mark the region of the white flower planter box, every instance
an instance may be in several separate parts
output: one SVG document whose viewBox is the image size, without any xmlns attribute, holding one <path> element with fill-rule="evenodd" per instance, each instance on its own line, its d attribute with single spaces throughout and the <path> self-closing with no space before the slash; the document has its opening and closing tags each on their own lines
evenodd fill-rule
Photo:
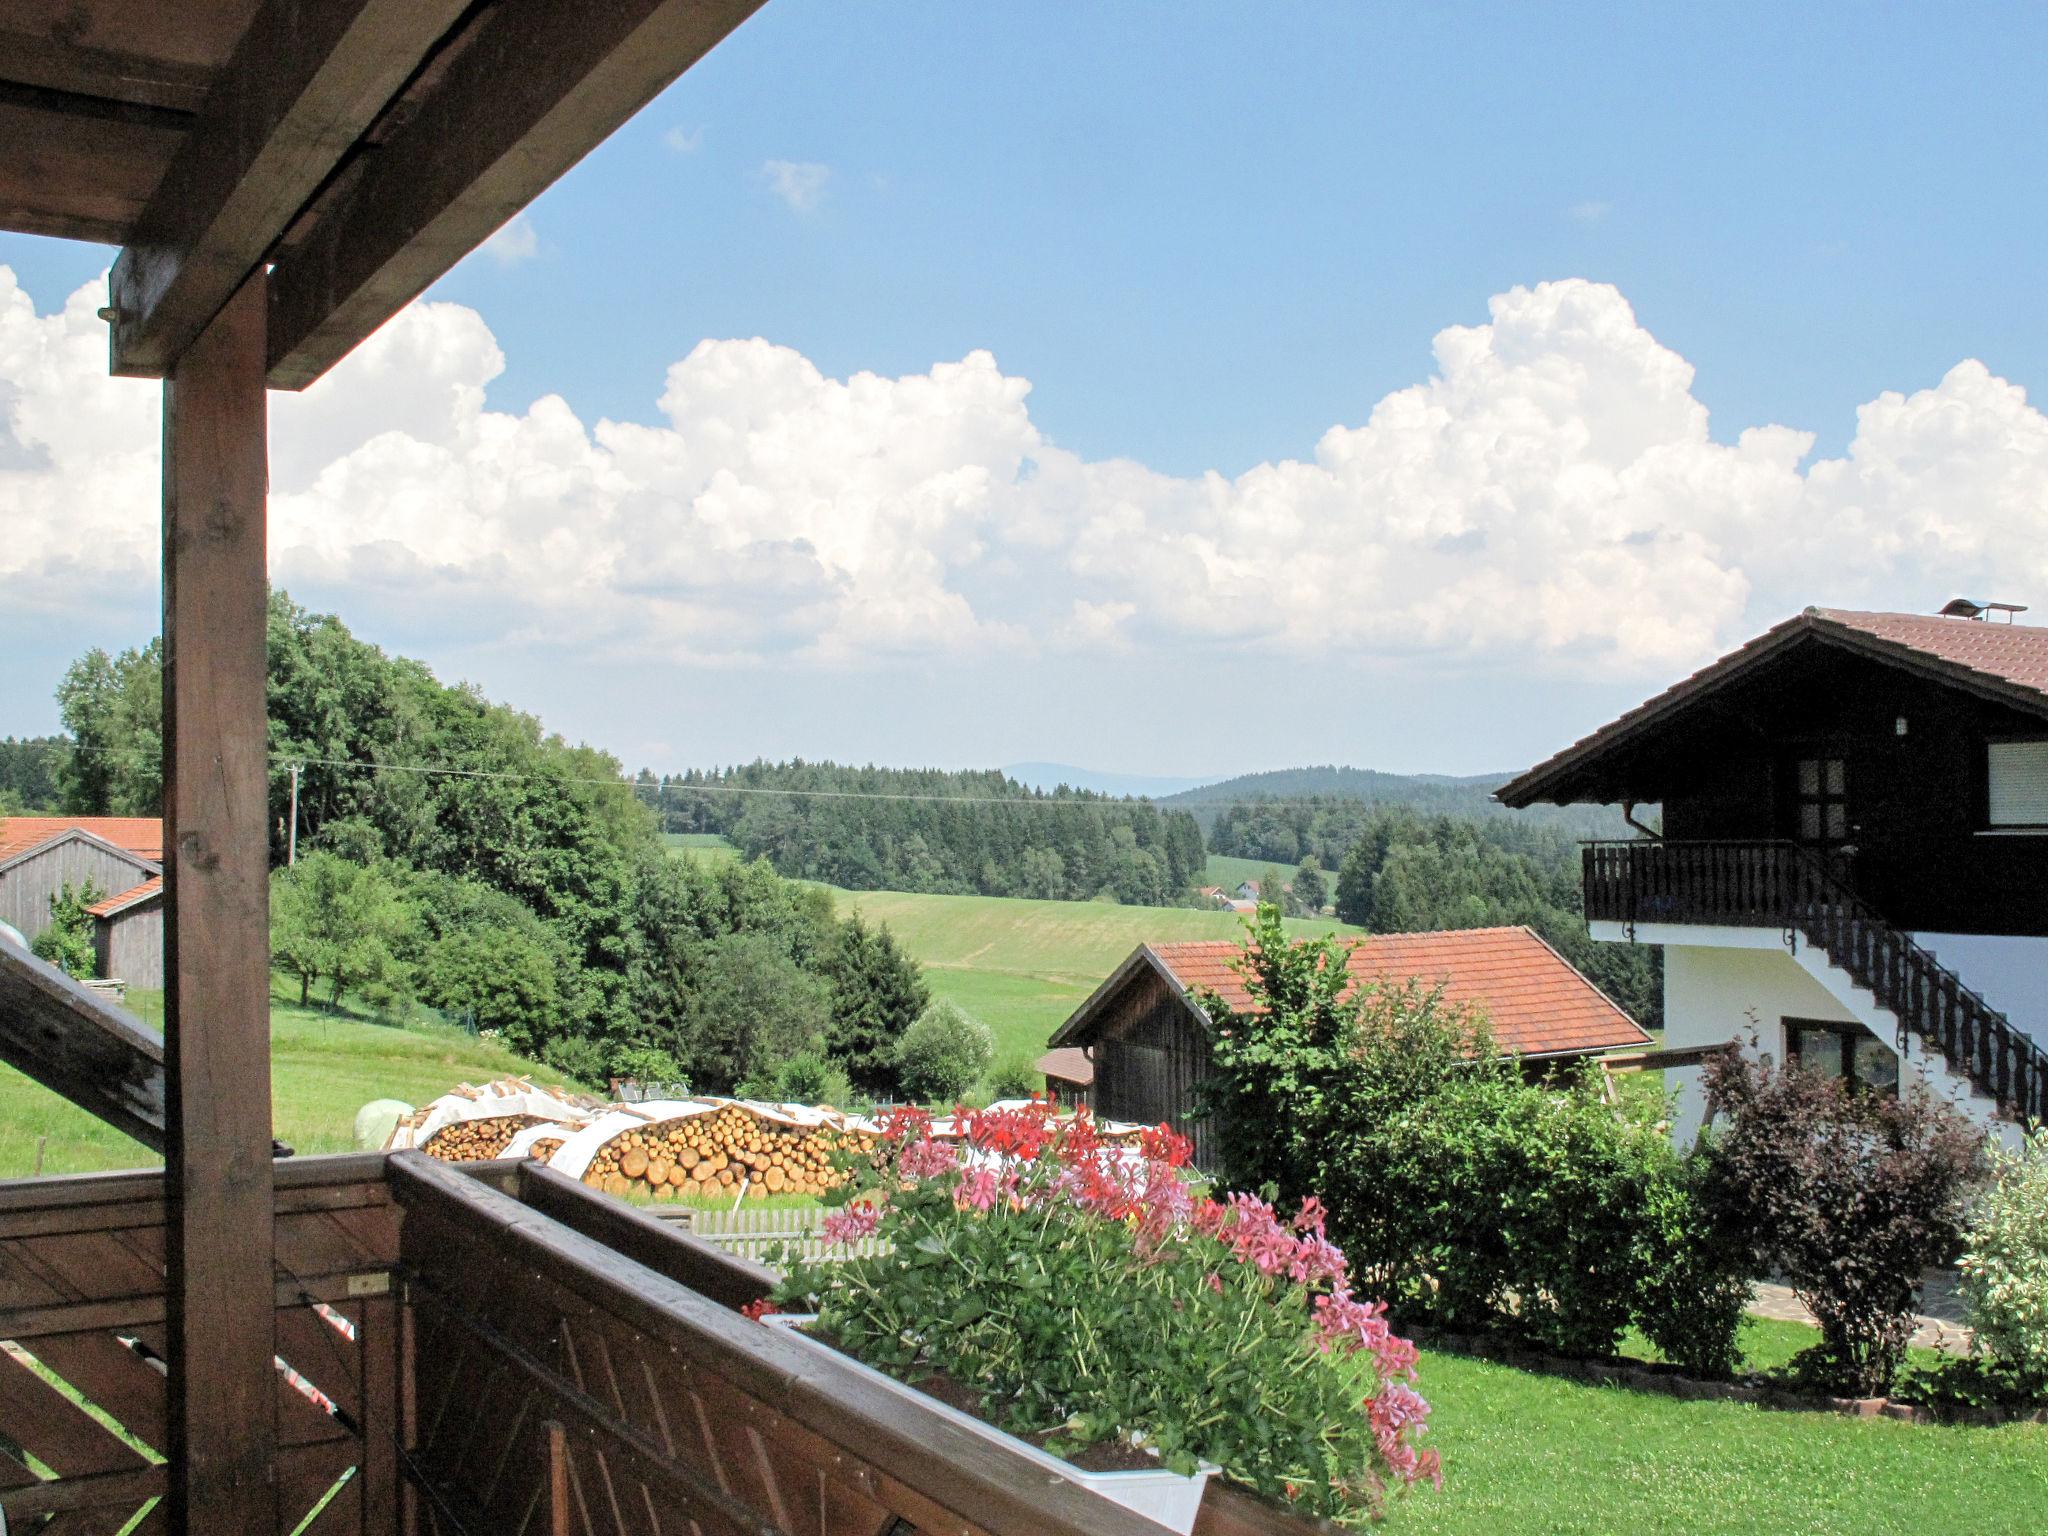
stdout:
<svg viewBox="0 0 2048 1536">
<path fill-rule="evenodd" d="M 1191 1477 L 1164 1468 L 1100 1472 L 1087 1472 L 970 1414 L 961 1411 L 847 1355 L 804 1331 L 814 1319 L 811 1315 L 771 1314 L 762 1319 L 812 1349 L 821 1351 L 875 1383 L 971 1431 L 1000 1442 L 1017 1453 L 1170 1530 L 1186 1536 L 1192 1531 L 1209 1477 L 1220 1468 L 1205 1461 Z"/>
</svg>

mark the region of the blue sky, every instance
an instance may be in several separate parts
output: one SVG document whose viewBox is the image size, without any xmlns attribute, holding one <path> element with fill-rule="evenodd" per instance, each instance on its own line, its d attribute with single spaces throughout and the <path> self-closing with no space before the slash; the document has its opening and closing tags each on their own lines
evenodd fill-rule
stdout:
<svg viewBox="0 0 2048 1536">
<path fill-rule="evenodd" d="M 1037 475 L 1048 490 L 921 521 L 931 473 L 832 512 L 883 530 L 843 552 L 763 534 L 830 491 L 751 455 L 734 476 L 770 504 L 744 536 L 698 504 L 714 478 L 648 479 L 636 492 L 703 520 L 648 523 L 665 546 L 728 541 L 687 597 L 597 584 L 585 612 L 510 623 L 523 598 L 466 572 L 460 628 L 427 621 L 417 584 L 367 582 L 363 549 L 300 556 L 279 578 L 381 639 L 654 766 L 784 752 L 965 763 L 1047 758 L 1136 771 L 1210 773 L 1320 759 L 1462 772 L 1519 765 L 1807 600 L 1930 607 L 1958 589 L 2041 601 L 2038 410 L 1954 369 L 1966 359 L 2037 399 L 2048 374 L 2041 58 L 2048 55 L 2048 12 L 2038 7 L 962 6 L 777 0 L 533 207 L 503 247 L 470 259 L 429 296 L 475 311 L 503 358 L 453 378 L 514 419 L 554 394 L 593 439 L 601 419 L 665 431 L 664 373 L 702 342 L 765 338 L 833 381 L 868 372 L 901 383 L 985 349 L 1004 380 L 1029 380 L 1027 419 L 956 444 L 903 389 L 875 417 L 817 403 L 847 464 L 869 430 L 901 461 L 936 441 L 1010 492 Z M 1378 465 L 1336 486 L 1294 486 L 1274 524 L 1258 469 L 1314 461 L 1323 435 L 1444 374 L 1438 332 L 1487 325 L 1496 295 L 1581 278 L 1595 298 L 1494 316 L 1486 369 L 1431 406 L 1502 441 L 1561 387 L 1583 394 L 1536 435 L 1563 485 L 1585 420 L 1603 470 L 1707 416 L 1685 497 L 1627 484 L 1586 521 L 1563 519 L 1535 470 L 1475 480 L 1470 464 L 1423 489 Z M 117 579 L 90 608 L 0 625 L 19 662 L 0 690 L 0 730 L 44 728 L 64 656 L 146 633 L 151 606 Z M 104 250 L 0 236 L 0 256 L 45 320 L 110 259 Z M 1365 579 L 1347 563 L 1407 513 L 1406 495 L 1437 507 L 1418 555 Z M 773 361 L 707 358 L 690 408 L 716 413 L 708 389 L 785 402 Z M 1528 611 L 1645 603 L 1670 624 L 1489 623 L 1487 601 Z M 1886 549 L 1845 570 L 1829 545 L 1759 535 L 1790 518 Z M 1776 491 L 1733 455 L 1743 430 L 1776 424 L 1811 438 L 1767 453 Z M 1599 542 L 1663 553 L 1526 582 Z M 1858 443 L 1858 411 L 1894 390 L 1906 415 Z M 1262 701 L 1251 720 L 1190 719 L 1219 692 Z M 1470 607 L 1437 629 L 1417 587 L 1463 592 Z M 1252 543 L 1293 538 L 1300 553 L 1259 575 Z M 1174 484 L 1134 493 L 1108 465 L 1124 459 Z M 620 590 L 656 606 L 642 624 L 617 623 Z M 1627 399 L 1669 388 L 1668 410 L 1631 416 Z M 329 431 L 335 458 L 359 450 L 367 428 Z M 1244 483 L 1223 513 L 1199 476 Z M 565 527 L 591 521 L 571 486 L 558 502 Z M 1692 365 L 1674 384 L 1648 346 Z M 1063 530 L 1005 544 L 1041 515 Z M 448 582 L 448 553 L 411 552 Z"/>
</svg>

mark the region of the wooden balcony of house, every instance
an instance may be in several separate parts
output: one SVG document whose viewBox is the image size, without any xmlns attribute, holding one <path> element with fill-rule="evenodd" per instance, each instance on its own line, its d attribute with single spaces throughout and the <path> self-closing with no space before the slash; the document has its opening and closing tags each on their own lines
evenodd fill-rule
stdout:
<svg viewBox="0 0 2048 1536">
<path fill-rule="evenodd" d="M 1820 899 L 1839 882 L 1827 873 L 1816 854 L 1796 844 L 1782 841 L 1691 841 L 1642 839 L 1593 841 L 1582 848 L 1585 915 L 1592 921 L 1782 927 L 1795 903 Z"/>
<path fill-rule="evenodd" d="M 364 1536 L 634 1536 L 690 1532 L 812 1536 L 1157 1536 L 1160 1529 L 988 1437 L 971 1433 L 740 1314 L 772 1282 L 769 1273 L 537 1164 L 452 1165 L 411 1153 L 279 1160 L 275 1167 L 273 1456 L 255 1475 L 280 1533 Z M 168 1531 L 166 1186 L 155 1171 L 0 1183 L 0 1508 L 11 1531 Z M 1238 1488 L 1212 1483 L 1196 1530 L 1206 1536 L 1304 1533 L 1309 1527 Z"/>
</svg>

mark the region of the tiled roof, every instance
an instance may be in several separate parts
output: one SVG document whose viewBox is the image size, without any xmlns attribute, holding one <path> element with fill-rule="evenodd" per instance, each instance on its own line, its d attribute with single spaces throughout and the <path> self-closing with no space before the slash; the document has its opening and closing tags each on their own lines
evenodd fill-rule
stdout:
<svg viewBox="0 0 2048 1536">
<path fill-rule="evenodd" d="M 1064 1047 L 1051 1050 L 1040 1057 L 1035 1064 L 1036 1070 L 1049 1078 L 1085 1086 L 1093 1082 L 1095 1067 L 1084 1049 L 1073 1047 Z"/>
<path fill-rule="evenodd" d="M 1350 954 L 1349 969 L 1357 980 L 1418 981 L 1427 986 L 1442 985 L 1446 1000 L 1483 1009 L 1503 1051 L 1521 1055 L 1548 1055 L 1644 1045 L 1649 1037 L 1621 1010 L 1542 939 L 1525 926 L 1380 935 L 1364 938 Z M 1232 965 L 1242 950 L 1234 941 L 1194 941 L 1147 946 L 1184 990 L 1212 989 L 1234 1008 L 1248 1008 L 1252 999 Z"/>
<path fill-rule="evenodd" d="M 2048 627 L 1943 616 L 1814 608 L 1806 611 L 1816 619 L 1860 632 L 1885 643 L 1929 657 L 1978 676 L 2014 685 L 2048 697 Z"/>
<path fill-rule="evenodd" d="M 1494 798 L 1514 808 L 1553 798 L 1570 799 L 1583 784 L 1573 772 L 1677 709 L 1809 636 L 1900 665 L 1932 672 L 1960 686 L 2048 716 L 2048 627 L 1933 615 L 1809 608 L 1679 681 L 1500 787 Z"/>
<path fill-rule="evenodd" d="M 163 851 L 163 824 L 160 817 L 62 817 L 16 816 L 0 819 L 0 860 L 8 859 L 76 828 L 152 862 L 161 864 Z"/>
<path fill-rule="evenodd" d="M 107 898 L 87 909 L 93 916 L 108 917 L 127 907 L 160 893 L 163 888 L 162 876 L 154 876 L 140 884 L 122 893 Z"/>
</svg>

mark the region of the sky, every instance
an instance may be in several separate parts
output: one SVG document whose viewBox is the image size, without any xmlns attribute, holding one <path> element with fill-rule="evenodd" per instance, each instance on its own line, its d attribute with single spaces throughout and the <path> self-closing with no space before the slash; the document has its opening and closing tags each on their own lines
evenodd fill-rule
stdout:
<svg viewBox="0 0 2048 1536">
<path fill-rule="evenodd" d="M 1315 762 L 1462 773 L 1523 767 L 1808 603 L 1929 610 L 1957 594 L 2048 604 L 2047 109 L 2031 67 L 2048 49 L 2042 7 L 1122 4 L 1047 8 L 772 0 L 733 37 L 311 391 L 272 397 L 272 579 L 371 638 L 656 771 L 766 755 L 963 766 L 1049 760 L 1114 771 L 1205 776 Z M 158 388 L 105 376 L 104 249 L 0 234 L 0 735 L 55 728 L 54 684 L 81 650 L 141 643 L 156 627 Z"/>
</svg>

